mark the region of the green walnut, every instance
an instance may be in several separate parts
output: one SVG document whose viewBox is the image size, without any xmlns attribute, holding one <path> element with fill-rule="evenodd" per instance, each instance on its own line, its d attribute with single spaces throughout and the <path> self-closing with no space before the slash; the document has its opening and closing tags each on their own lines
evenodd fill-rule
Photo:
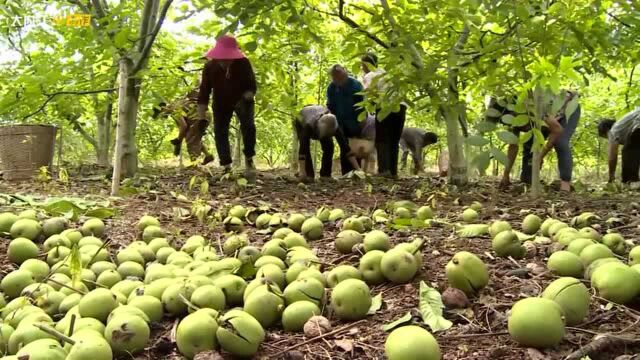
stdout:
<svg viewBox="0 0 640 360">
<path fill-rule="evenodd" d="M 629 253 L 629 265 L 631 266 L 640 264 L 640 246 L 634 246 Z"/>
<path fill-rule="evenodd" d="M 321 314 L 321 310 L 315 303 L 307 301 L 297 301 L 287 306 L 282 314 L 282 320 L 283 329 L 288 332 L 301 332 L 303 329 L 306 322 L 312 317 Z"/>
<path fill-rule="evenodd" d="M 562 309 L 565 317 L 566 325 L 575 325 L 584 321 L 588 314 L 590 301 L 590 296 L 589 291 L 585 285 L 578 279 L 571 277 L 562 277 L 549 284 L 540 297 L 555 301 Z"/>
<path fill-rule="evenodd" d="M 431 219 L 434 217 L 434 213 L 431 207 L 429 206 L 421 206 L 416 212 L 416 217 L 420 220 L 426 220 Z"/>
<path fill-rule="evenodd" d="M 350 265 L 341 265 L 336 267 L 329 272 L 327 276 L 327 281 L 328 285 L 332 288 L 336 286 L 341 282 L 347 279 L 362 279 L 362 275 L 358 269 Z"/>
<path fill-rule="evenodd" d="M 382 257 L 380 265 L 381 270 L 386 279 L 397 284 L 407 283 L 414 277 L 418 270 L 418 263 L 413 254 L 399 248 L 395 248 L 388 251 Z"/>
<path fill-rule="evenodd" d="M 142 317 L 136 316 L 132 316 L 128 314 L 120 314 L 109 320 L 106 326 L 104 336 L 111 347 L 114 353 L 123 355 L 126 354 L 135 354 L 142 351 L 145 347 L 149 340 L 150 334 L 150 329 L 147 323 Z"/>
<path fill-rule="evenodd" d="M 486 287 L 489 281 L 489 275 L 486 264 L 478 257 L 472 253 L 463 251 L 455 254 L 451 261 L 447 264 L 445 269 L 447 278 L 450 286 L 461 290 L 469 296 L 473 296 L 477 295 L 479 291 Z"/>
<path fill-rule="evenodd" d="M 381 262 L 383 255 L 384 257 L 385 252 L 378 250 L 373 250 L 366 253 L 361 257 L 359 265 L 359 270 L 362 275 L 362 279 L 369 285 L 377 285 L 383 283 L 385 280 L 384 274 L 382 273 L 381 266 Z"/>
<path fill-rule="evenodd" d="M 258 350 L 259 346 L 265 337 L 265 332 L 261 325 L 254 317 L 243 311 L 237 310 L 231 310 L 224 315 L 220 321 L 220 325 L 216 332 L 216 337 L 221 348 L 225 351 L 233 355 L 241 357 L 252 357 Z"/>
<path fill-rule="evenodd" d="M 288 227 L 292 230 L 296 232 L 300 232 L 301 230 L 302 225 L 306 219 L 304 215 L 299 213 L 295 213 L 290 215 L 287 221 L 288 225 Z"/>
<path fill-rule="evenodd" d="M 344 219 L 346 215 L 345 214 L 344 210 L 338 208 L 330 211 L 328 219 L 328 221 L 333 222 Z"/>
<path fill-rule="evenodd" d="M 492 241 L 492 248 L 499 257 L 508 257 L 510 256 L 516 259 L 520 259 L 524 257 L 526 250 L 522 245 L 516 233 L 511 230 L 501 232 L 494 237 Z"/>
<path fill-rule="evenodd" d="M 342 230 L 351 230 L 355 231 L 359 233 L 363 233 L 365 232 L 365 228 L 363 223 L 356 217 L 352 217 L 345 219 L 342 223 Z"/>
<path fill-rule="evenodd" d="M 555 301 L 544 298 L 531 297 L 520 300 L 513 305 L 508 320 L 508 331 L 511 337 L 522 346 L 537 348 L 549 348 L 558 345 L 563 339 L 565 332 L 565 323 L 562 309 Z"/>
<path fill-rule="evenodd" d="M 13 223 L 10 229 L 10 234 L 12 238 L 26 238 L 32 241 L 36 240 L 41 236 L 42 232 L 42 228 L 38 221 L 31 219 L 19 219 Z"/>
<path fill-rule="evenodd" d="M 567 251 L 559 251 L 552 254 L 549 258 L 547 264 L 548 269 L 557 275 L 562 276 L 581 277 L 584 271 L 584 266 L 579 256 L 571 252 Z"/>
<path fill-rule="evenodd" d="M 601 240 L 603 244 L 610 248 L 615 254 L 622 255 L 625 253 L 626 247 L 625 240 L 620 234 L 616 233 L 609 233 L 602 236 Z"/>
<path fill-rule="evenodd" d="M 322 222 L 317 218 L 313 217 L 306 220 L 303 224 L 301 228 L 301 232 L 307 239 L 312 240 L 317 240 L 322 238 L 323 230 L 323 226 Z"/>
<path fill-rule="evenodd" d="M 603 244 L 598 243 L 598 244 L 589 245 L 582 250 L 579 255 L 582 262 L 587 266 L 597 259 L 608 258 L 614 257 L 614 255 L 610 248 Z"/>
<path fill-rule="evenodd" d="M 363 243 L 365 251 L 366 252 L 374 250 L 386 251 L 390 249 L 391 246 L 389 236 L 385 232 L 378 230 L 374 230 L 369 232 L 364 236 Z"/>
<path fill-rule="evenodd" d="M 360 233 L 356 231 L 352 230 L 342 230 L 337 236 L 335 240 L 335 246 L 337 251 L 343 254 L 347 254 L 351 253 L 354 246 L 360 243 L 362 243 L 364 236 Z"/>
<path fill-rule="evenodd" d="M 471 208 L 466 208 L 462 213 L 462 220 L 467 223 L 473 223 L 477 221 L 479 217 L 479 215 L 477 211 Z"/>
<path fill-rule="evenodd" d="M 534 214 L 529 214 L 523 219 L 522 226 L 522 231 L 526 234 L 532 235 L 538 232 L 540 229 L 542 222 L 541 218 L 538 216 Z"/>
<path fill-rule="evenodd" d="M 504 231 L 512 230 L 512 228 L 510 224 L 506 221 L 502 220 L 496 220 L 490 225 L 489 230 L 490 237 L 493 238 L 498 234 Z"/>
<path fill-rule="evenodd" d="M 567 246 L 566 250 L 574 254 L 579 256 L 583 249 L 590 245 L 597 244 L 594 240 L 586 238 L 579 238 L 574 240 Z"/>
<path fill-rule="evenodd" d="M 178 325 L 176 332 L 176 344 L 180 353 L 189 359 L 193 359 L 196 354 L 205 351 L 213 350 L 217 348 L 217 340 L 215 334 L 218 328 L 217 320 L 209 311 L 203 310 L 199 310 L 183 318 Z"/>
<path fill-rule="evenodd" d="M 435 338 L 426 330 L 418 326 L 411 325 L 409 326 L 403 326 L 392 331 L 388 336 L 385 342 L 385 355 L 388 360 L 441 360 L 441 350 Z"/>
<path fill-rule="evenodd" d="M 372 299 L 369 288 L 362 280 L 354 279 L 347 279 L 336 285 L 331 294 L 331 306 L 334 312 L 337 317 L 344 320 L 358 320 L 365 317 L 371 306 Z"/>
<path fill-rule="evenodd" d="M 591 278 L 591 283 L 601 297 L 612 302 L 624 305 L 629 303 L 640 294 L 640 273 L 628 266 L 621 263 L 611 262 L 600 266 L 593 271 Z"/>
</svg>

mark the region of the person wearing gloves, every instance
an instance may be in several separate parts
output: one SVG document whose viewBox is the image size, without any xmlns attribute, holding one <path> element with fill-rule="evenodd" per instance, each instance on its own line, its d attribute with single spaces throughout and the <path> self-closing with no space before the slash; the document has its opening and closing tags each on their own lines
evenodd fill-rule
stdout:
<svg viewBox="0 0 640 360">
<path fill-rule="evenodd" d="M 211 97 L 213 98 L 212 106 L 213 112 L 215 141 L 220 164 L 226 173 L 231 170 L 232 159 L 229 138 L 229 131 L 231 119 L 235 112 L 238 118 L 243 139 L 245 160 L 246 161 L 245 176 L 250 181 L 255 179 L 255 166 L 253 160 L 255 155 L 256 133 L 254 118 L 255 96 L 257 89 L 256 79 L 251 63 L 241 51 L 235 37 L 224 35 L 217 39 L 216 45 L 207 52 L 206 56 L 209 60 L 203 70 L 198 99 L 198 115 L 201 120 L 205 120 L 208 105 Z"/>
</svg>

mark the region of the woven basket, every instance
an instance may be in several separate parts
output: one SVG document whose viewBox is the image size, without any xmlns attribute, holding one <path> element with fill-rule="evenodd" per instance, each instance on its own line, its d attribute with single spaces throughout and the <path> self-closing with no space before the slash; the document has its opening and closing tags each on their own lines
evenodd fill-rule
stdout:
<svg viewBox="0 0 640 360">
<path fill-rule="evenodd" d="M 56 131 L 56 127 L 48 125 L 13 125 L 9 126 L 0 126 L 0 178 L 4 180 L 16 180 L 27 179 L 36 174 L 37 170 L 43 166 L 51 168 L 55 147 Z"/>
</svg>

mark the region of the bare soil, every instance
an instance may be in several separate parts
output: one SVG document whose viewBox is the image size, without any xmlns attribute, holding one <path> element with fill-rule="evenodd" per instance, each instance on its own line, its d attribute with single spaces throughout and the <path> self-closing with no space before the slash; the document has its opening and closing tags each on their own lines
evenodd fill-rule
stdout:
<svg viewBox="0 0 640 360">
<path fill-rule="evenodd" d="M 378 179 L 350 179 L 316 182 L 302 187 L 284 171 L 260 172 L 256 186 L 241 187 L 233 180 L 210 180 L 208 195 L 198 194 L 199 183 L 191 191 L 188 184 L 193 176 L 209 179 L 209 175 L 193 169 L 157 169 L 146 171 L 131 185 L 138 193 L 110 200 L 119 211 L 116 217 L 108 221 L 107 237 L 113 252 L 138 238 L 135 223 L 142 214 L 157 215 L 176 245 L 190 235 L 201 234 L 216 243 L 224 236 L 221 226 L 202 225 L 196 218 L 176 219 L 174 208 L 190 209 L 191 203 L 175 195 L 184 195 L 189 201 L 201 196 L 215 209 L 237 204 L 256 206 L 269 205 L 274 211 L 314 213 L 319 206 L 344 209 L 347 214 L 368 214 L 394 200 L 411 200 L 420 205 L 435 205 L 437 218 L 447 222 L 457 222 L 462 209 L 474 201 L 482 202 L 481 222 L 506 219 L 517 229 L 526 213 L 535 213 L 543 217 L 551 216 L 566 221 L 583 211 L 593 211 L 602 217 L 600 231 L 611 228 L 622 233 L 628 239 L 637 239 L 639 234 L 636 196 L 589 193 L 561 194 L 550 188 L 544 197 L 532 198 L 520 187 L 501 193 L 493 180 L 474 184 L 462 189 L 448 186 L 439 177 L 406 178 L 394 181 Z M 540 351 L 521 347 L 507 335 L 507 312 L 513 303 L 521 298 L 538 295 L 556 277 L 543 269 L 550 249 L 540 245 L 534 257 L 516 261 L 492 257 L 489 238 L 458 238 L 450 226 L 442 225 L 426 229 L 397 231 L 386 229 L 395 244 L 420 235 L 429 242 L 423 253 L 423 267 L 412 283 L 404 285 L 385 285 L 373 287 L 373 294 L 382 294 L 383 305 L 381 310 L 354 326 L 329 316 L 334 330 L 346 328 L 335 335 L 309 342 L 303 334 L 289 334 L 277 329 L 271 329 L 256 358 L 267 359 L 383 359 L 386 334 L 381 327 L 417 307 L 419 282 L 423 281 L 443 292 L 447 286 L 444 270 L 446 264 L 457 251 L 464 250 L 478 254 L 489 266 L 491 278 L 489 285 L 466 311 L 446 311 L 446 317 L 455 323 L 451 329 L 435 334 L 445 359 L 560 359 L 592 341 L 595 335 L 606 333 L 640 339 L 640 304 L 607 306 L 607 302 L 594 295 L 588 320 L 583 324 L 568 329 L 565 339 L 559 347 Z M 100 175 L 100 169 L 84 169 L 72 172 L 70 184 L 27 182 L 0 185 L 0 193 L 40 194 L 46 196 L 108 196 L 109 180 Z M 176 319 L 167 319 L 160 324 L 155 324 L 148 349 L 135 359 L 180 359 L 171 338 Z M 334 249 L 333 240 L 340 228 L 334 224 L 327 224 L 324 230 L 324 238 L 311 244 L 317 250 L 326 270 L 340 264 L 358 265 L 358 255 L 341 255 Z M 590 355 L 592 359 L 615 359 L 623 355 L 639 354 L 640 348 L 621 345 L 607 348 Z M 270 238 L 249 229 L 252 243 L 258 246 Z M 14 267 L 4 255 L 0 255 L 0 269 L 5 273 Z M 603 221 L 611 217 L 621 218 L 622 223 L 609 225 Z M 6 254 L 7 241 L 0 241 L 0 254 Z M 200 359 L 218 359 L 213 353 Z M 538 271 L 525 271 L 536 266 Z"/>
</svg>

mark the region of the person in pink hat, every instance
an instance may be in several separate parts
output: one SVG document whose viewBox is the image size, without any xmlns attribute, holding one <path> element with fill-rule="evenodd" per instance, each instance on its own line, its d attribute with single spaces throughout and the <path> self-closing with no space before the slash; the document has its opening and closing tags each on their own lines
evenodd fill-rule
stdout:
<svg viewBox="0 0 640 360">
<path fill-rule="evenodd" d="M 232 161 L 229 139 L 229 128 L 234 111 L 239 120 L 244 146 L 243 152 L 246 159 L 245 177 L 249 180 L 255 179 L 255 166 L 253 160 L 255 155 L 256 129 L 254 121 L 254 99 L 257 89 L 257 85 L 254 72 L 250 62 L 242 52 L 235 38 L 231 36 L 225 35 L 217 39 L 215 46 L 206 53 L 208 61 L 204 68 L 199 91 L 198 104 L 198 112 L 200 119 L 205 119 L 210 98 L 213 92 L 212 99 L 215 141 L 220 164 L 226 172 L 230 172 Z"/>
</svg>

